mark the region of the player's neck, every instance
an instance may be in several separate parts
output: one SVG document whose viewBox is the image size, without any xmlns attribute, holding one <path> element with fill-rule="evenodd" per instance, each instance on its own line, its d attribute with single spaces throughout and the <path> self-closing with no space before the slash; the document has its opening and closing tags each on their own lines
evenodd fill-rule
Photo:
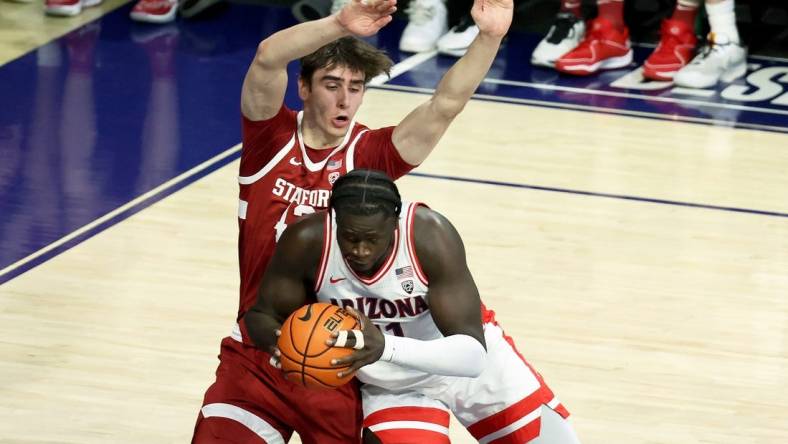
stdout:
<svg viewBox="0 0 788 444">
<path fill-rule="evenodd" d="M 302 136 L 304 145 L 317 150 L 334 148 L 340 144 L 344 138 L 344 134 L 339 137 L 329 134 L 324 131 L 317 125 L 316 125 L 304 118 L 302 125 Z"/>
</svg>

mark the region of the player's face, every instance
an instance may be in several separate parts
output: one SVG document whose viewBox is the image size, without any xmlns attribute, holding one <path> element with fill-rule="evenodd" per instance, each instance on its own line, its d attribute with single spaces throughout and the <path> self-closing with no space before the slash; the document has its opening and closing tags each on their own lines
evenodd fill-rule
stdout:
<svg viewBox="0 0 788 444">
<path fill-rule="evenodd" d="M 372 275 L 378 271 L 392 250 L 395 230 L 397 226 L 397 218 L 380 212 L 369 216 L 345 215 L 340 213 L 337 217 L 337 239 L 340 250 L 346 262 L 356 274 L 367 277 Z"/>
<path fill-rule="evenodd" d="M 309 114 L 310 123 L 315 125 L 330 138 L 339 139 L 345 136 L 351 122 L 362 102 L 364 91 L 364 74 L 339 65 L 329 70 L 322 68 L 315 71 L 312 76 L 311 85 L 299 80 L 299 94 L 304 103 L 305 114 Z"/>
</svg>

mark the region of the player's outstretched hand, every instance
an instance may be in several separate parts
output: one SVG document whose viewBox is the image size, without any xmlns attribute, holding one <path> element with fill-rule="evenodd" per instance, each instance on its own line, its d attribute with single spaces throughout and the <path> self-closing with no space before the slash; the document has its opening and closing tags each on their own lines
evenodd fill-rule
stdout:
<svg viewBox="0 0 788 444">
<path fill-rule="evenodd" d="M 363 37 L 370 36 L 375 34 L 392 20 L 392 15 L 396 10 L 396 0 L 351 0 L 338 14 L 339 23 L 348 31 L 357 36 Z"/>
<path fill-rule="evenodd" d="M 383 352 L 385 340 L 383 335 L 377 327 L 371 322 L 367 316 L 351 307 L 344 307 L 349 312 L 358 320 L 361 325 L 361 329 L 362 343 L 357 343 L 356 338 L 356 334 L 351 330 L 346 330 L 333 333 L 326 344 L 337 347 L 353 348 L 357 351 L 346 357 L 332 360 L 332 364 L 338 367 L 351 366 L 349 369 L 338 373 L 338 377 L 342 377 L 346 374 L 352 373 L 364 366 L 375 362 L 381 358 Z"/>
<path fill-rule="evenodd" d="M 481 34 L 502 38 L 507 33 L 512 21 L 513 11 L 514 7 L 513 0 L 474 0 L 471 14 Z"/>
</svg>

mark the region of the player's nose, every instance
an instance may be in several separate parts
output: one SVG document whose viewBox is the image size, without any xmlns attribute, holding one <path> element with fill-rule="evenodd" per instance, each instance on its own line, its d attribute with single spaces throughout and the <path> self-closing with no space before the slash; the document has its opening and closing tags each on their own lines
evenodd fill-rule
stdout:
<svg viewBox="0 0 788 444">
<path fill-rule="evenodd" d="M 338 92 L 337 99 L 337 104 L 340 109 L 345 109 L 348 105 L 347 100 L 348 96 L 348 92 L 346 90 L 342 89 Z"/>
</svg>

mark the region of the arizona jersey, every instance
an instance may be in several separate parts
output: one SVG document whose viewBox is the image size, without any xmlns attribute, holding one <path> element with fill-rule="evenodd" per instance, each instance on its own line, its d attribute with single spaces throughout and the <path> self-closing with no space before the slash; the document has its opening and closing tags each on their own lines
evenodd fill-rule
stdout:
<svg viewBox="0 0 788 444">
<path fill-rule="evenodd" d="M 276 242 L 287 226 L 300 217 L 326 208 L 333 183 L 342 175 L 358 167 L 384 171 L 393 178 L 401 177 L 413 168 L 402 159 L 391 141 L 393 127 L 372 130 L 351 120 L 345 139 L 334 149 L 315 150 L 304 145 L 302 133 L 303 112 L 295 112 L 283 106 L 275 117 L 267 120 L 256 122 L 243 119 L 243 147 L 238 181 L 240 189 L 238 213 L 239 225 L 239 253 L 241 292 L 238 319 L 254 305 L 264 271 L 273 254 Z"/>
<path fill-rule="evenodd" d="M 415 209 L 422 204 L 403 202 L 403 210 L 395 233 L 394 248 L 378 272 L 370 278 L 359 277 L 345 261 L 336 239 L 336 222 L 334 212 L 326 215 L 326 228 L 320 265 L 315 282 L 315 292 L 319 301 L 332 303 L 344 307 L 351 306 L 363 313 L 386 334 L 408 337 L 423 340 L 443 338 L 431 315 L 428 298 L 428 280 L 421 269 L 415 252 L 412 229 Z M 428 382 L 434 376 L 426 373 L 386 362 L 379 361 L 361 368 L 356 375 L 360 381 L 389 389 L 411 388 Z"/>
</svg>

